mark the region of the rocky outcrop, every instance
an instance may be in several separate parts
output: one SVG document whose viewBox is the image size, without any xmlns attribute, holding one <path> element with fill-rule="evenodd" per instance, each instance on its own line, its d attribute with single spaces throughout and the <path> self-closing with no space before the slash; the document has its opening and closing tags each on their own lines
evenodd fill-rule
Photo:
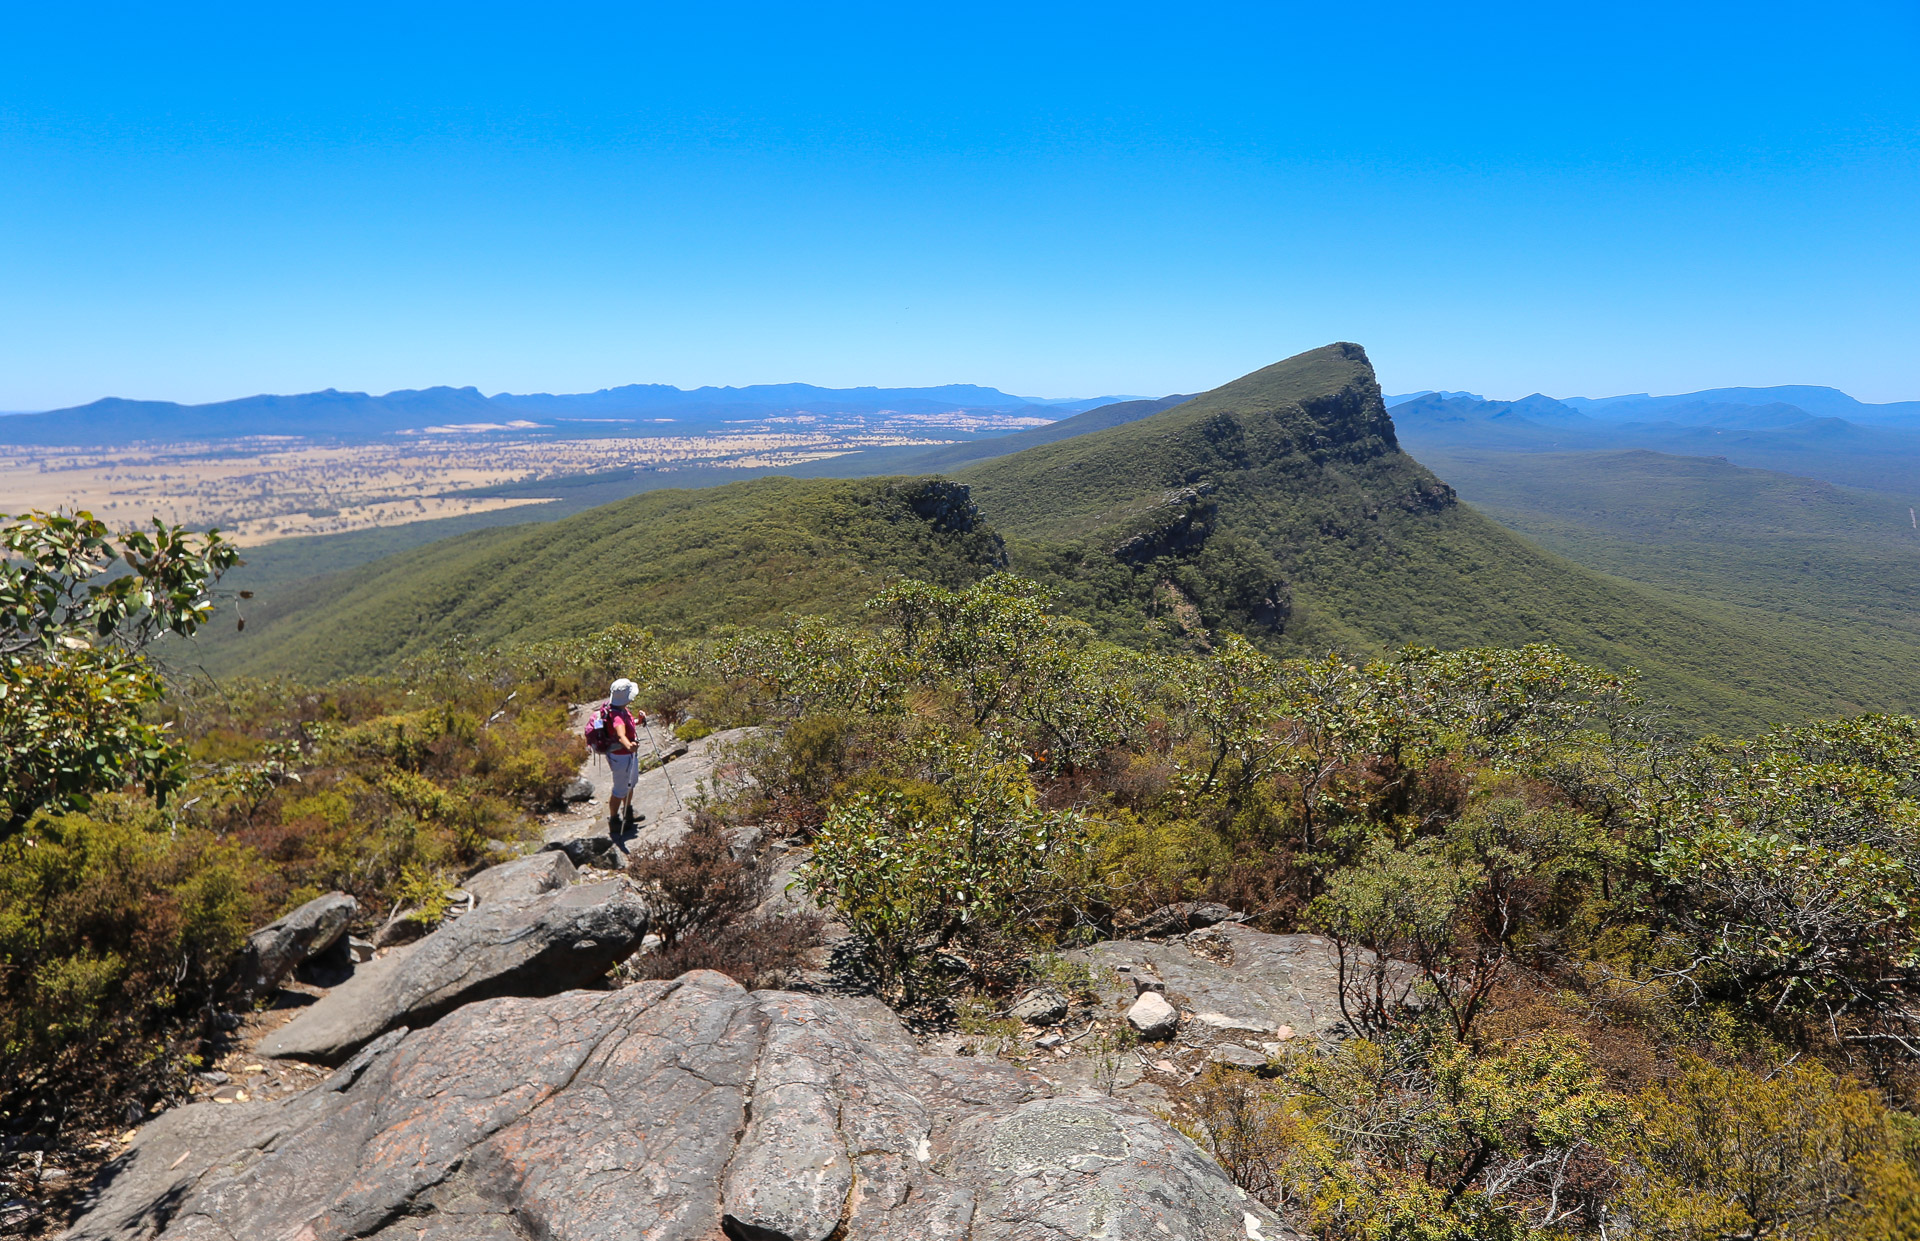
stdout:
<svg viewBox="0 0 1920 1241">
<path fill-rule="evenodd" d="M 1213 532 L 1218 514 L 1218 502 L 1211 498 L 1212 484 L 1169 491 L 1156 504 L 1129 523 L 1124 534 L 1110 551 L 1116 559 L 1129 564 L 1142 564 L 1160 557 L 1193 550 L 1201 546 Z"/>
<path fill-rule="evenodd" d="M 1195 1038 L 1249 1039 L 1257 1044 L 1299 1036 L 1335 1035 L 1343 1031 L 1337 948 L 1325 937 L 1302 934 L 1276 935 L 1254 930 L 1234 922 L 1224 922 L 1165 942 L 1109 941 L 1069 955 L 1114 972 L 1116 1001 L 1131 1004 L 1134 992 L 1158 989 L 1187 1015 Z M 1371 964 L 1372 955 L 1356 948 L 1356 964 Z"/>
<path fill-rule="evenodd" d="M 242 954 L 236 985 L 259 994 L 270 992 L 286 980 L 301 963 L 332 948 L 345 935 L 359 908 L 353 896 L 335 891 L 307 902 L 283 917 L 252 933 Z"/>
<path fill-rule="evenodd" d="M 1211 1159 L 1153 1115 L 1113 1098 L 1050 1098 L 1040 1078 L 995 1060 L 926 1057 L 879 1019 L 839 1008 L 829 997 L 745 991 L 722 975 L 702 972 L 616 991 L 472 1003 L 428 1029 L 386 1034 L 319 1086 L 280 1102 L 176 1108 L 149 1125 L 106 1173 L 71 1235 L 74 1241 L 237 1241 L 242 1238 L 399 1241 L 595 1241 L 643 1237 L 664 1241 L 885 1241 L 951 1238 L 1272 1239 L 1296 1235 L 1234 1187 Z"/>
<path fill-rule="evenodd" d="M 462 1005 L 501 995 L 548 995 L 595 981 L 639 947 L 650 921 L 643 902 L 622 879 L 560 888 L 523 899 L 484 904 L 415 943 L 359 967 L 355 975 L 260 1043 L 260 1054 L 336 1064 L 379 1035 L 397 1027 L 427 1025 Z"/>
</svg>

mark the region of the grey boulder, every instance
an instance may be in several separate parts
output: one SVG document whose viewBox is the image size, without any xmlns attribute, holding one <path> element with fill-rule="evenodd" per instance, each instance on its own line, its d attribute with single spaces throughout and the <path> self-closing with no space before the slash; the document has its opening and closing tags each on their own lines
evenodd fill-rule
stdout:
<svg viewBox="0 0 1920 1241">
<path fill-rule="evenodd" d="M 176 1108 L 150 1124 L 102 1176 L 70 1235 L 73 1241 L 228 1241 L 251 1237 L 330 1241 L 480 1241 L 486 1239 L 709 1241 L 917 1241 L 1102 1237 L 1112 1241 L 1282 1241 L 1298 1235 L 1234 1187 L 1215 1162 L 1159 1118 L 1120 1100 L 1050 1098 L 1038 1077 L 996 1060 L 931 1057 L 830 997 L 744 990 L 724 976 L 705 971 L 610 992 L 496 1000 L 464 1007 L 428 1029 L 388 1033 L 319 1085 L 281 1101 Z"/>
<path fill-rule="evenodd" d="M 531 898 L 481 906 L 410 945 L 359 967 L 354 976 L 259 1043 L 259 1054 L 336 1064 L 381 1034 L 398 1027 L 428 1025 L 459 1006 L 502 995 L 549 995 L 593 982 L 638 949 L 650 921 L 643 902 L 622 879 L 547 891 Z"/>
<path fill-rule="evenodd" d="M 1179 1022 L 1179 1013 L 1162 993 L 1154 991 L 1142 991 L 1127 1011 L 1126 1018 L 1129 1024 L 1142 1038 L 1150 1040 L 1169 1038 L 1175 1033 Z"/>
<path fill-rule="evenodd" d="M 300 964 L 334 946 L 346 932 L 359 908 L 353 896 L 335 891 L 307 902 L 283 917 L 250 934 L 239 965 L 239 986 L 254 992 L 269 992 L 280 986 Z"/>
</svg>

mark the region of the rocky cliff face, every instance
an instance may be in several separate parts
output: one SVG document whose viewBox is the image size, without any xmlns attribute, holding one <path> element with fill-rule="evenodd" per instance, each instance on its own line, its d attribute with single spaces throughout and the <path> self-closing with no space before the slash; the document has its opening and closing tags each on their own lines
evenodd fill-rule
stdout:
<svg viewBox="0 0 1920 1241">
<path fill-rule="evenodd" d="M 152 1122 L 105 1176 L 90 1209 L 68 1235 L 76 1241 L 288 1239 L 292 1241 L 466 1241 L 732 1238 L 736 1241 L 1079 1237 L 1265 1241 L 1296 1235 L 1232 1185 L 1213 1161 L 1150 1113 L 1112 1098 L 1051 1098 L 1043 1078 L 996 1060 L 925 1055 L 896 1027 L 820 996 L 746 991 L 722 975 L 704 972 L 619 990 L 469 1003 L 427 1029 L 384 1034 L 318 1086 L 279 1102 L 187 1106 Z"/>
</svg>

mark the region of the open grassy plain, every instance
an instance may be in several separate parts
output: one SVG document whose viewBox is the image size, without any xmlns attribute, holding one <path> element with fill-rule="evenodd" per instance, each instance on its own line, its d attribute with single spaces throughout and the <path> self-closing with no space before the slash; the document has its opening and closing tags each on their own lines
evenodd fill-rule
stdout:
<svg viewBox="0 0 1920 1241">
<path fill-rule="evenodd" d="M 925 448 L 949 442 L 925 434 L 819 425 L 781 418 L 782 426 L 756 425 L 718 434 L 559 438 L 526 433 L 526 428 L 443 428 L 366 443 L 323 443 L 287 437 L 140 444 L 108 449 L 0 447 L 0 512 L 85 508 L 117 524 L 145 523 L 151 516 L 200 528 L 218 527 L 244 546 L 299 536 L 330 535 L 482 514 L 545 503 L 556 497 L 538 492 L 540 482 L 617 471 L 756 471 L 792 467 L 860 450 L 906 446 Z M 536 494 L 470 494 L 506 484 L 534 485 Z"/>
</svg>

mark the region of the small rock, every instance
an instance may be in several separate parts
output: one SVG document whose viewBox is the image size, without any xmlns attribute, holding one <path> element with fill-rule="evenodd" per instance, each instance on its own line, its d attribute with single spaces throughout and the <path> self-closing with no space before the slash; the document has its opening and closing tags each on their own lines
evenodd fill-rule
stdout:
<svg viewBox="0 0 1920 1241">
<path fill-rule="evenodd" d="M 195 1075 L 198 1080 L 210 1086 L 220 1086 L 228 1084 L 232 1079 L 227 1073 L 217 1070 L 208 1070 L 200 1072 Z"/>
<path fill-rule="evenodd" d="M 1153 1066 L 1155 1070 L 1164 1074 L 1175 1074 L 1179 1072 L 1178 1066 L 1168 1059 L 1161 1059 L 1154 1062 Z"/>
<path fill-rule="evenodd" d="M 1164 994 L 1166 989 L 1164 981 L 1150 974 L 1143 973 L 1134 975 L 1132 980 L 1136 996 L 1150 992 Z"/>
<path fill-rule="evenodd" d="M 592 801 L 594 793 L 591 783 L 583 777 L 575 777 L 562 790 L 560 800 L 568 804 L 575 804 Z"/>
<path fill-rule="evenodd" d="M 1236 1044 L 1225 1044 L 1213 1048 L 1212 1059 L 1241 1069 L 1256 1070 L 1264 1068 L 1268 1059 L 1260 1053 Z"/>
<path fill-rule="evenodd" d="M 1176 1029 L 1179 1021 L 1179 1014 L 1160 992 L 1148 991 L 1140 994 L 1127 1013 L 1127 1021 L 1142 1038 L 1151 1040 L 1170 1037 Z"/>
<path fill-rule="evenodd" d="M 1030 1025 L 1045 1026 L 1055 1025 L 1067 1017 L 1069 1009 L 1068 1000 L 1058 992 L 1050 988 L 1039 988 L 1026 992 L 1008 1011 L 1008 1015 Z"/>
<path fill-rule="evenodd" d="M 347 940 L 350 956 L 357 965 L 372 960 L 376 950 L 374 943 L 356 936 L 349 936 Z"/>
<path fill-rule="evenodd" d="M 1051 1049 L 1059 1047 L 1064 1040 L 1064 1036 L 1057 1033 L 1051 1033 L 1036 1040 L 1036 1046 L 1045 1049 Z"/>
<path fill-rule="evenodd" d="M 1274 1027 L 1256 1019 L 1242 1017 L 1211 1011 L 1198 1013 L 1197 1019 L 1200 1023 L 1217 1030 L 1230 1031 L 1240 1031 L 1265 1034 L 1274 1032 Z"/>
<path fill-rule="evenodd" d="M 562 852 L 575 867 L 593 867 L 612 870 L 621 868 L 623 864 L 620 854 L 612 839 L 607 836 L 591 836 L 562 841 L 552 841 L 543 846 L 541 852 Z"/>
</svg>

